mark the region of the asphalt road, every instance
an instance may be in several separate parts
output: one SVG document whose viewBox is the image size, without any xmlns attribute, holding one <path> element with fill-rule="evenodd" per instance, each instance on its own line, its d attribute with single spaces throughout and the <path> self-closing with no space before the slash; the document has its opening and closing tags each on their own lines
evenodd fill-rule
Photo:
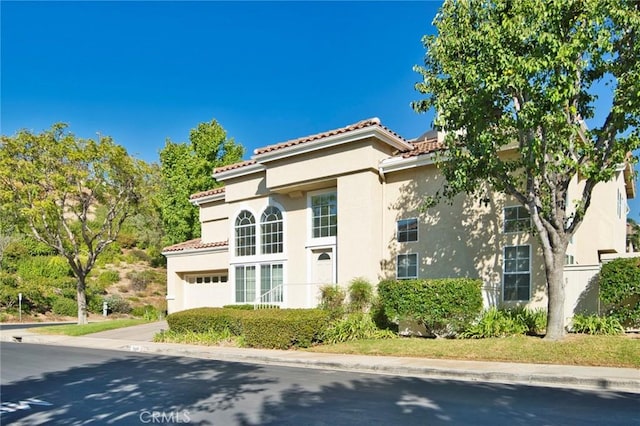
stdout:
<svg viewBox="0 0 640 426">
<path fill-rule="evenodd" d="M 0 420 L 1 425 L 168 424 L 230 425 L 541 425 L 640 425 L 640 395 L 634 394 L 450 381 L 235 363 L 189 358 L 29 344 L 3 343 L 0 352 L 0 378 L 2 401 Z"/>
</svg>

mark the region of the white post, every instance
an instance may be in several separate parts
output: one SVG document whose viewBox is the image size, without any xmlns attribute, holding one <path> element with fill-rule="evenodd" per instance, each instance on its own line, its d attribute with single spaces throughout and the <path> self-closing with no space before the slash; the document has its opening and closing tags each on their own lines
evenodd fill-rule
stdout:
<svg viewBox="0 0 640 426">
<path fill-rule="evenodd" d="M 104 301 L 103 304 L 103 316 L 106 317 L 107 315 L 108 306 L 106 301 Z"/>
<path fill-rule="evenodd" d="M 19 302 L 19 320 L 21 323 L 21 307 L 22 297 L 22 293 L 20 293 L 18 294 Z"/>
</svg>

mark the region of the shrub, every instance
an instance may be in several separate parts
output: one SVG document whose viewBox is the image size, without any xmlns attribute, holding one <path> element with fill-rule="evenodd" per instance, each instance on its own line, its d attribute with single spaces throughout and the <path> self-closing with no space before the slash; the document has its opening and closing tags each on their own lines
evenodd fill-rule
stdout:
<svg viewBox="0 0 640 426">
<path fill-rule="evenodd" d="M 337 285 L 325 285 L 321 287 L 320 286 L 321 300 L 319 307 L 321 309 L 329 312 L 332 318 L 338 318 L 342 316 L 344 312 L 344 303 L 346 295 L 345 290 Z"/>
<path fill-rule="evenodd" d="M 388 280 L 380 282 L 378 286 L 378 294 L 386 315 L 395 320 L 405 319 L 418 321 L 426 327 L 427 331 L 437 336 L 451 336 L 466 329 L 482 310 L 481 281 L 472 279 L 460 278 L 462 279 L 401 280 L 403 281 Z"/>
<path fill-rule="evenodd" d="M 628 327 L 640 327 L 640 258 L 629 258 L 627 259 L 616 259 L 603 265 L 599 275 L 600 297 L 605 307 L 606 316 L 617 319 L 620 323 Z"/>
<path fill-rule="evenodd" d="M 76 316 L 78 312 L 78 306 L 76 300 L 64 297 L 59 297 L 54 300 L 52 307 L 52 312 L 57 315 L 66 316 Z"/>
<path fill-rule="evenodd" d="M 118 271 L 112 270 L 105 270 L 98 275 L 97 282 L 98 285 L 105 288 L 111 285 L 120 281 L 120 275 Z"/>
<path fill-rule="evenodd" d="M 24 280 L 30 280 L 42 278 L 59 279 L 66 278 L 72 276 L 72 272 L 69 265 L 65 259 L 57 256 L 35 256 L 21 259 L 16 263 L 17 267 L 17 274 Z"/>
<path fill-rule="evenodd" d="M 153 282 L 155 275 L 153 271 L 147 270 L 140 271 L 130 271 L 126 274 L 127 278 L 131 280 L 131 289 L 135 291 L 142 291 L 146 289 L 149 283 Z"/>
<path fill-rule="evenodd" d="M 530 335 L 543 335 L 546 329 L 547 315 L 546 310 L 538 308 L 534 310 L 527 308 L 518 307 L 509 309 L 506 312 L 510 317 L 523 323 L 526 327 L 526 333 Z"/>
<path fill-rule="evenodd" d="M 292 309 L 270 310 L 266 309 L 249 312 L 247 316 L 243 318 L 243 335 L 246 345 L 250 347 L 277 349 L 288 349 L 294 347 L 310 347 L 312 343 L 320 341 L 320 337 L 324 331 L 329 319 L 329 315 L 327 311 L 316 309 Z"/>
<path fill-rule="evenodd" d="M 523 319 L 515 317 L 507 311 L 499 310 L 495 308 L 491 308 L 484 312 L 479 320 L 474 324 L 468 327 L 464 332 L 459 335 L 463 338 L 481 338 L 504 337 L 523 334 L 529 329 L 525 324 Z"/>
<path fill-rule="evenodd" d="M 244 310 L 220 308 L 203 307 L 177 312 L 172 314 L 167 317 L 167 321 L 170 329 L 177 332 L 191 331 L 198 333 L 214 332 L 219 333 L 227 329 L 234 335 L 241 335 L 243 325 L 242 320 L 249 312 Z"/>
<path fill-rule="evenodd" d="M 374 297 L 372 285 L 364 278 L 355 278 L 350 283 L 348 288 L 349 300 L 349 312 L 366 312 L 371 308 L 373 301 L 373 297 Z"/>
<path fill-rule="evenodd" d="M 624 333 L 624 329 L 618 320 L 613 317 L 600 317 L 596 315 L 585 315 L 579 314 L 574 316 L 571 323 L 570 330 L 575 333 L 581 333 L 595 335 L 616 335 Z"/>
<path fill-rule="evenodd" d="M 122 249 L 118 242 L 113 242 L 105 247 L 105 249 L 101 253 L 96 260 L 96 266 L 103 267 L 108 264 L 115 264 L 121 260 L 122 256 Z"/>
<path fill-rule="evenodd" d="M 138 317 L 144 318 L 144 319 L 149 321 L 153 321 L 157 320 L 162 317 L 162 313 L 153 305 L 145 304 L 147 305 L 134 307 L 131 311 L 131 315 Z"/>
<path fill-rule="evenodd" d="M 254 305 L 250 304 L 241 304 L 239 305 L 224 305 L 223 308 L 228 309 L 247 310 L 253 310 L 255 309 Z"/>
<path fill-rule="evenodd" d="M 131 312 L 132 308 L 129 302 L 118 295 L 106 295 L 103 300 L 107 303 L 108 312 L 113 313 L 120 313 L 127 314 Z"/>
<path fill-rule="evenodd" d="M 321 338 L 323 342 L 331 344 L 362 339 L 372 339 L 395 338 L 398 334 L 388 330 L 378 328 L 369 314 L 356 312 L 350 314 L 344 318 L 335 320 L 329 324 L 322 334 Z"/>
</svg>

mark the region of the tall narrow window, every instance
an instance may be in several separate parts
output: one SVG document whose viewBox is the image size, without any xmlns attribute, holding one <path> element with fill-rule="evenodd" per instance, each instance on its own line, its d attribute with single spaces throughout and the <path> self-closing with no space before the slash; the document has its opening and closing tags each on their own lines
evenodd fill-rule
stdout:
<svg viewBox="0 0 640 426">
<path fill-rule="evenodd" d="M 261 218 L 261 249 L 263 254 L 282 253 L 283 251 L 283 226 L 282 213 L 277 207 L 269 206 L 264 211 Z"/>
<path fill-rule="evenodd" d="M 336 236 L 337 234 L 337 196 L 335 192 L 312 196 L 311 198 L 312 220 L 312 234 L 313 238 L 318 238 Z"/>
<path fill-rule="evenodd" d="M 235 271 L 235 281 L 236 303 L 253 303 L 255 300 L 256 280 L 255 273 L 255 266 L 236 266 Z"/>
<path fill-rule="evenodd" d="M 235 237 L 236 249 L 235 247 L 236 256 L 246 256 L 255 255 L 256 251 L 256 239 L 255 220 L 253 215 L 248 211 L 242 210 L 236 219 L 235 226 Z"/>
<path fill-rule="evenodd" d="M 504 233 L 512 233 L 524 231 L 531 229 L 531 219 L 529 211 L 523 206 L 516 206 L 512 207 L 506 207 L 504 210 Z"/>
<path fill-rule="evenodd" d="M 417 274 L 418 254 L 399 254 L 397 257 L 397 279 L 406 279 L 417 278 Z"/>
<path fill-rule="evenodd" d="M 415 217 L 410 219 L 405 219 L 397 221 L 397 238 L 398 242 L 413 242 L 418 241 L 418 221 Z"/>
<path fill-rule="evenodd" d="M 530 246 L 525 245 L 513 246 L 505 247 L 504 252 L 503 294 L 504 301 L 528 301 L 530 297 L 531 271 L 530 258 L 531 260 Z"/>
<path fill-rule="evenodd" d="M 283 264 L 263 264 L 261 267 L 261 286 L 260 303 L 268 303 L 283 302 L 283 290 L 282 286 L 283 282 Z"/>
</svg>

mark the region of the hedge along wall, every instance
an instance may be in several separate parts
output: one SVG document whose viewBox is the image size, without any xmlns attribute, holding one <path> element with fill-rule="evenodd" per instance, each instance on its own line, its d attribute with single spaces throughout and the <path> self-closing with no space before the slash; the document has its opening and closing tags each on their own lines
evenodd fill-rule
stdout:
<svg viewBox="0 0 640 426">
<path fill-rule="evenodd" d="M 601 269 L 599 279 L 600 297 L 604 305 L 606 315 L 615 318 L 626 327 L 635 328 L 640 327 L 640 258 L 620 258 L 604 264 Z"/>
<path fill-rule="evenodd" d="M 439 336 L 455 334 L 462 331 L 481 313 L 483 305 L 481 290 L 482 281 L 478 279 L 458 278 L 445 279 L 413 280 L 386 280 L 378 283 L 378 294 L 385 313 L 391 320 L 414 320 L 423 324 L 430 333 Z"/>
</svg>

